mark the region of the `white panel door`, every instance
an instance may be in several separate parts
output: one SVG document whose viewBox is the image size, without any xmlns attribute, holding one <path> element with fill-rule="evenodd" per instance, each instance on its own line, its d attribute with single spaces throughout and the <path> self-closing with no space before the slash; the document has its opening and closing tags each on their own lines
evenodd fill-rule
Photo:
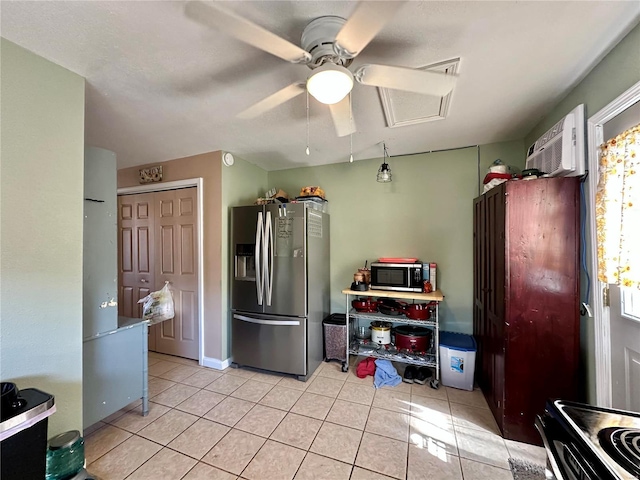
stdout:
<svg viewBox="0 0 640 480">
<path fill-rule="evenodd" d="M 150 193 L 142 195 L 118 196 L 119 247 L 118 251 L 120 280 L 119 285 L 120 297 L 118 302 L 120 315 L 136 318 L 141 318 L 142 308 L 136 301 L 149 294 L 154 285 L 153 238 L 153 201 Z"/>
<path fill-rule="evenodd" d="M 175 318 L 156 325 L 156 351 L 197 360 L 199 356 L 198 264 L 197 233 L 197 187 L 183 189 L 154 192 L 155 216 L 155 255 L 156 289 L 162 288 L 165 281 L 169 281 L 175 304 Z"/>
<path fill-rule="evenodd" d="M 143 194 L 118 196 L 118 224 L 119 228 L 118 243 L 118 293 L 118 314 L 124 316 L 132 318 L 142 318 L 142 304 L 137 304 L 138 300 L 148 295 L 155 288 L 154 222 L 154 207 L 153 192 Z M 155 330 L 149 329 L 149 350 L 155 350 Z"/>
<path fill-rule="evenodd" d="M 169 281 L 175 304 L 175 318 L 153 326 L 149 330 L 149 350 L 198 360 L 199 356 L 198 260 L 197 201 L 197 187 L 183 189 L 118 196 L 118 217 L 119 231 L 118 254 L 119 276 L 119 315 L 137 318 L 142 318 L 142 305 L 136 302 L 151 292 L 162 288 L 165 281 Z"/>
<path fill-rule="evenodd" d="M 622 288 L 616 285 L 609 285 L 610 299 L 610 307 L 609 311 L 611 343 L 611 379 L 612 407 L 635 411 L 640 411 L 640 291 Z M 637 102 L 603 125 L 603 138 L 607 140 L 640 123 L 640 102 Z M 640 255 L 640 246 L 639 244 L 636 254 Z"/>
<path fill-rule="evenodd" d="M 610 286 L 611 361 L 612 399 L 612 407 L 633 411 L 640 412 L 640 291 L 622 288 L 615 285 Z"/>
</svg>

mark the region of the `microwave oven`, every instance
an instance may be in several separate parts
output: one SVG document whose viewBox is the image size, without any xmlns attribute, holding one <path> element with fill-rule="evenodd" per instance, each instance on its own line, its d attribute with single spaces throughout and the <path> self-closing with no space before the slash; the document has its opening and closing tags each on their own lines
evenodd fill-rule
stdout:
<svg viewBox="0 0 640 480">
<path fill-rule="evenodd" d="M 385 290 L 409 292 L 423 292 L 422 269 L 422 263 L 389 263 L 375 262 L 371 264 L 371 277 L 370 288 L 374 290 Z"/>
</svg>

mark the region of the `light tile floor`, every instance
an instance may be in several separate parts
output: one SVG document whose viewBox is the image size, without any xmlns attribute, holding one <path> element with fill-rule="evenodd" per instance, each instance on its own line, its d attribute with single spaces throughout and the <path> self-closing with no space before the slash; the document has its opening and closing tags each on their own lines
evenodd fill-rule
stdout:
<svg viewBox="0 0 640 480">
<path fill-rule="evenodd" d="M 348 373 L 341 373 L 339 363 L 323 363 L 306 384 L 291 378 L 243 369 L 230 368 L 221 372 L 198 366 L 196 362 L 151 352 L 149 356 L 150 415 L 140 416 L 141 407 L 138 401 L 85 430 L 85 448 L 88 470 L 101 480 L 143 479 L 228 480 L 239 479 L 254 480 L 370 480 L 395 478 L 401 480 L 438 479 L 447 480 L 512 479 L 507 459 L 512 455 L 544 466 L 546 454 L 542 448 L 502 439 L 481 392 L 405 384 L 392 388 L 374 389 L 372 377 L 358 379 L 353 366 Z"/>
</svg>

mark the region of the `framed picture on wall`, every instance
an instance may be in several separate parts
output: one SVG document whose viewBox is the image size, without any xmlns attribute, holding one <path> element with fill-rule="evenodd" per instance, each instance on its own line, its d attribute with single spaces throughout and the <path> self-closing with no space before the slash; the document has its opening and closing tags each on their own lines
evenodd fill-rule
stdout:
<svg viewBox="0 0 640 480">
<path fill-rule="evenodd" d="M 161 181 L 163 175 L 162 166 L 156 166 L 152 167 L 144 168 L 139 170 L 139 183 L 143 184 Z"/>
</svg>

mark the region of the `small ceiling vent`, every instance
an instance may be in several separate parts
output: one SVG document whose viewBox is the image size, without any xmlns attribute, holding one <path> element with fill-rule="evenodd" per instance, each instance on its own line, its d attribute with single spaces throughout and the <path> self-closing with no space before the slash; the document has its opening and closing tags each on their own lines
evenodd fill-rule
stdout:
<svg viewBox="0 0 640 480">
<path fill-rule="evenodd" d="M 394 128 L 444 119 L 448 113 L 452 92 L 445 96 L 439 97 L 383 88 L 378 88 L 388 127 Z M 445 73 L 449 75 L 456 75 L 459 67 L 460 57 L 450 60 L 418 68 L 418 70 L 430 70 Z"/>
</svg>

